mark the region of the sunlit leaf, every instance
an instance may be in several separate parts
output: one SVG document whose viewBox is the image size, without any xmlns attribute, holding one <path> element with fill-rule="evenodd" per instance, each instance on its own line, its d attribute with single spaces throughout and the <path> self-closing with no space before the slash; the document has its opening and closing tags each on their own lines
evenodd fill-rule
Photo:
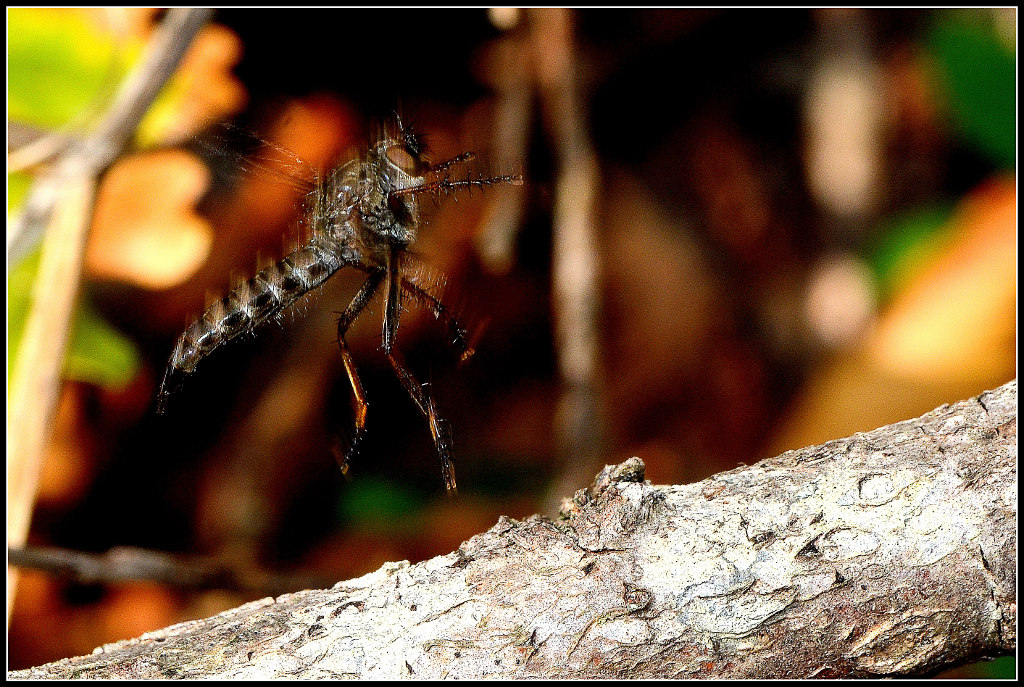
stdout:
<svg viewBox="0 0 1024 687">
<path fill-rule="evenodd" d="M 8 210 L 9 214 L 13 209 L 20 207 L 26 196 L 32 182 L 32 176 L 24 172 L 15 172 L 8 175 Z"/>
<path fill-rule="evenodd" d="M 81 13 L 67 10 L 29 8 L 8 11 L 8 116 L 12 119 L 46 128 L 63 126 L 84 112 L 100 98 L 109 96 L 126 71 L 125 54 L 120 53 L 111 35 L 102 31 Z M 137 44 L 132 50 L 123 52 L 139 53 Z"/>
<path fill-rule="evenodd" d="M 122 36 L 106 31 L 100 22 L 92 22 L 84 10 L 30 8 L 10 10 L 8 14 L 8 119 L 44 129 L 60 128 L 86 115 L 101 116 L 106 103 L 114 96 L 131 69 L 142 55 L 149 36 L 141 33 Z M 244 91 L 229 73 L 240 49 L 232 33 L 207 29 L 195 42 L 204 48 L 192 62 L 191 75 L 180 70 L 167 82 L 142 120 L 136 132 L 136 143 L 145 147 L 163 142 L 166 136 L 204 123 L 193 121 L 198 115 L 210 119 L 238 109 L 244 101 Z M 202 58 L 213 59 L 213 64 L 205 64 Z M 191 103 L 189 107 L 182 107 L 187 98 Z"/>
<path fill-rule="evenodd" d="M 187 279 L 208 256 L 213 240 L 213 232 L 208 222 L 196 213 L 195 206 L 210 184 L 210 172 L 198 159 L 182 151 L 168 150 L 125 156 L 105 175 L 98 191 L 93 222 L 85 255 L 86 270 L 91 277 L 126 281 L 151 289 L 169 288 Z"/>
</svg>

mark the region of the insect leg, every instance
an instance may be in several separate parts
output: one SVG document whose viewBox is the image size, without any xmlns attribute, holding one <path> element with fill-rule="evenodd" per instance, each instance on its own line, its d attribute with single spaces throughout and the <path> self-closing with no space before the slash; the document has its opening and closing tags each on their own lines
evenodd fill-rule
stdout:
<svg viewBox="0 0 1024 687">
<path fill-rule="evenodd" d="M 401 311 L 401 249 L 393 245 L 388 247 L 386 272 L 387 280 L 382 337 L 383 347 L 386 352 L 390 352 L 393 347 L 397 334 Z"/>
<path fill-rule="evenodd" d="M 444 323 L 448 328 L 453 338 L 451 342 L 459 353 L 460 362 L 464 362 L 473 355 L 474 351 L 468 337 L 468 332 L 459 322 L 448 306 L 424 287 L 403 276 L 402 281 L 402 288 L 420 303 L 427 307 L 436 319 Z"/>
<path fill-rule="evenodd" d="M 383 329 L 383 345 L 384 351 L 398 378 L 426 418 L 441 462 L 443 479 L 449 493 L 455 491 L 456 487 L 451 455 L 451 437 L 446 424 L 438 415 L 433 401 L 400 361 L 400 356 L 394 346 L 398 328 L 403 284 L 400 267 L 402 256 L 400 247 L 390 245 L 386 270 L 387 288 Z"/>
<path fill-rule="evenodd" d="M 353 392 L 355 407 L 355 435 L 341 465 L 343 473 L 347 472 L 349 461 L 356 453 L 365 430 L 368 405 L 352 356 L 345 339 L 345 333 L 367 304 L 382 282 L 385 274 L 381 271 L 370 272 L 369 277 L 338 320 L 338 342 L 346 372 Z"/>
<path fill-rule="evenodd" d="M 385 351 L 386 355 L 400 381 L 426 418 L 441 462 L 442 475 L 447 491 L 451 493 L 456 491 L 456 483 L 452 458 L 451 437 L 447 422 L 440 418 L 433 401 L 402 363 L 397 350 Z"/>
</svg>

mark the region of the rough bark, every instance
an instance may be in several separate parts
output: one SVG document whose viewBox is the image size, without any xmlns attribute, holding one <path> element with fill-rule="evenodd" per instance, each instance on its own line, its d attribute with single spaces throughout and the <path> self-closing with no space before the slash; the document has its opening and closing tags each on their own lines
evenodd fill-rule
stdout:
<svg viewBox="0 0 1024 687">
<path fill-rule="evenodd" d="M 505 518 L 452 553 L 414 565 L 402 561 L 326 590 L 307 591 L 254 602 L 211 618 L 185 623 L 97 649 L 93 654 L 8 674 L 17 678 L 290 678 L 659 677 L 760 678 L 839 677 L 925 674 L 971 660 L 1013 653 L 1016 647 L 1016 383 L 911 420 L 796 451 L 684 486 L 653 486 L 643 481 L 643 464 L 637 457 L 602 471 L 591 486 L 565 501 L 558 522 L 535 516 L 521 522 Z"/>
</svg>

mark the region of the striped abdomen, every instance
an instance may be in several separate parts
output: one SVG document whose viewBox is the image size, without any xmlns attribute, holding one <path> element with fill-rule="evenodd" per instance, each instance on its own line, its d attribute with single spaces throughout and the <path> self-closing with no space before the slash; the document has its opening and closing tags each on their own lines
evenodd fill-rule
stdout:
<svg viewBox="0 0 1024 687">
<path fill-rule="evenodd" d="M 262 324 L 278 315 L 312 289 L 320 285 L 342 267 L 358 263 L 358 258 L 348 246 L 334 246 L 321 234 L 304 246 L 235 288 L 223 298 L 212 304 L 200 318 L 191 324 L 179 338 L 167 366 L 159 394 L 157 412 L 163 414 L 167 397 L 178 387 L 185 376 L 192 373 L 200 361 L 220 346 L 239 336 L 253 331 Z"/>
</svg>

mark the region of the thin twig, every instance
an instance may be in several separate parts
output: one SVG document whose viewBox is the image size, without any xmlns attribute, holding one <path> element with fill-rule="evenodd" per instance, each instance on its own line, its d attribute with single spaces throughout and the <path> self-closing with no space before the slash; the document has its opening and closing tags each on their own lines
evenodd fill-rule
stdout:
<svg viewBox="0 0 1024 687">
<path fill-rule="evenodd" d="M 488 75 L 495 92 L 492 139 L 490 159 L 496 163 L 498 169 L 508 170 L 526 163 L 532 114 L 531 105 L 536 80 L 532 77 L 530 34 L 518 27 L 494 42 Z M 477 252 L 484 266 L 494 274 L 507 274 L 514 263 L 516 243 L 525 210 L 527 194 L 506 192 L 499 190 L 487 208 L 485 218 L 475 239 Z"/>
<path fill-rule="evenodd" d="M 21 548 L 8 548 L 8 564 L 24 569 L 33 569 L 69 577 L 84 583 L 116 583 L 132 581 L 150 581 L 181 589 L 223 589 L 261 595 L 273 595 L 305 589 L 330 586 L 335 581 L 322 576 L 298 574 L 293 575 L 270 572 L 256 568 L 241 569 L 210 558 L 174 556 L 168 553 L 130 547 L 116 547 L 103 554 L 94 554 L 57 547 L 25 547 Z"/>
</svg>

